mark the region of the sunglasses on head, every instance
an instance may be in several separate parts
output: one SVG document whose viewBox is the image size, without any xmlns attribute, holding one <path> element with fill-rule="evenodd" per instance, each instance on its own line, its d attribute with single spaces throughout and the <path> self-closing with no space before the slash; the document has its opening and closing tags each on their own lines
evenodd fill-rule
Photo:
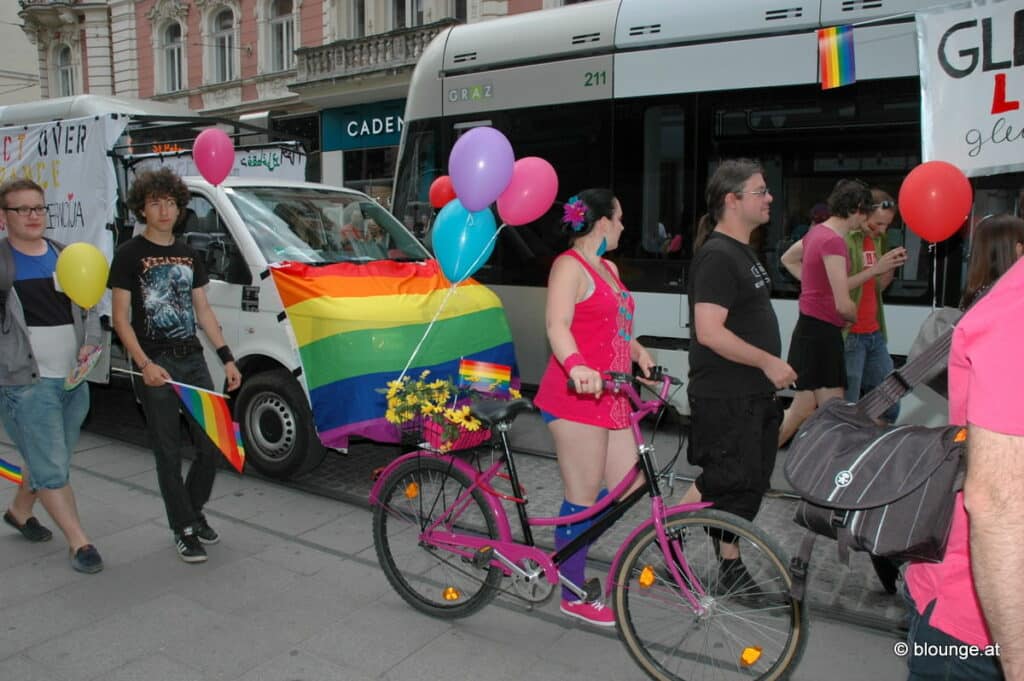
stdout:
<svg viewBox="0 0 1024 681">
<path fill-rule="evenodd" d="M 889 200 L 883 200 L 883 201 L 873 204 L 869 207 L 873 210 L 884 209 L 894 209 L 896 205 L 895 201 Z"/>
</svg>

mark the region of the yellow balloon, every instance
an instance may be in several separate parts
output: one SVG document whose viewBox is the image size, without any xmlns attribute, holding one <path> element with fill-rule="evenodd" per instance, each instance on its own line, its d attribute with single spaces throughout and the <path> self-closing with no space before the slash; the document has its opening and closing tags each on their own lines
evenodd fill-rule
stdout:
<svg viewBox="0 0 1024 681">
<path fill-rule="evenodd" d="M 57 279 L 64 292 L 70 299 L 83 308 L 91 308 L 99 302 L 106 288 L 108 272 L 108 263 L 101 251 L 89 243 L 77 242 L 66 246 L 58 257 L 56 268 Z"/>
</svg>

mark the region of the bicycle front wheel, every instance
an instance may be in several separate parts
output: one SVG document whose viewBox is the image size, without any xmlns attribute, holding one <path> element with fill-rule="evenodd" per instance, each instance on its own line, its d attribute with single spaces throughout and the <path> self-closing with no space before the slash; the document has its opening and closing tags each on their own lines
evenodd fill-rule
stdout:
<svg viewBox="0 0 1024 681">
<path fill-rule="evenodd" d="M 688 681 L 696 679 L 781 679 L 800 658 L 807 639 L 807 615 L 802 603 L 790 597 L 791 578 L 786 561 L 774 542 L 746 520 L 721 511 L 705 510 L 668 516 L 666 529 L 670 544 L 681 546 L 694 583 L 684 578 L 684 587 L 678 586 L 666 561 L 653 526 L 636 536 L 628 545 L 614 577 L 613 602 L 619 633 L 634 660 L 653 678 L 662 681 Z M 723 536 L 728 543 L 736 539 L 743 567 L 719 561 L 716 548 Z M 700 603 L 696 609 L 686 597 L 686 590 Z"/>
<path fill-rule="evenodd" d="M 470 482 L 464 473 L 450 465 L 447 460 L 423 456 L 404 463 L 392 472 L 385 482 L 373 516 L 373 534 L 376 553 L 386 577 L 401 597 L 416 609 L 429 615 L 444 618 L 465 617 L 477 611 L 493 599 L 502 575 L 500 569 L 492 565 L 478 568 L 469 557 L 429 544 L 421 538 L 423 531 L 435 523 L 441 531 L 497 538 L 496 520 L 488 511 L 484 493 L 479 488 L 466 495 Z"/>
</svg>

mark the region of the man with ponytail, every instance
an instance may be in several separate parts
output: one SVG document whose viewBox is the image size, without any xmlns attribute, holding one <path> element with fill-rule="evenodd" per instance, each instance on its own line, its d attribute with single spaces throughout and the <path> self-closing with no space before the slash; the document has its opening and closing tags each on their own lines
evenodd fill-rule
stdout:
<svg viewBox="0 0 1024 681">
<path fill-rule="evenodd" d="M 617 247 L 623 228 L 621 205 L 609 189 L 587 189 L 565 203 L 563 219 L 569 233 L 571 247 L 554 261 L 549 277 L 545 325 L 553 353 L 534 399 L 551 431 L 564 486 L 564 499 L 559 516 L 581 513 L 606 494 L 602 481 L 610 488 L 616 486 L 634 466 L 638 456 L 629 426 L 630 405 L 626 397 L 605 392 L 602 372 L 630 372 L 632 362 L 638 363 L 646 377 L 654 363 L 650 355 L 632 336 L 634 301 L 620 279 L 615 265 L 601 256 Z M 568 587 L 562 589 L 561 612 L 598 626 L 615 626 L 612 609 L 598 601 L 590 602 Z M 578 587 L 583 586 L 587 550 L 584 546 L 560 566 L 560 574 Z M 590 527 L 590 520 L 559 526 L 555 533 L 556 550 L 564 547 Z"/>
<path fill-rule="evenodd" d="M 688 396 L 691 410 L 691 433 L 688 460 L 703 469 L 681 501 L 685 502 L 708 501 L 718 508 L 753 521 L 769 486 L 777 452 L 776 441 L 782 413 L 774 391 L 791 385 L 797 377 L 791 366 L 781 358 L 781 338 L 777 318 L 771 305 L 771 279 L 749 244 L 752 231 L 768 221 L 772 199 L 761 167 L 751 160 L 724 160 L 709 180 L 706 191 L 708 212 L 698 224 L 688 290 L 691 334 Z M 718 538 L 720 585 L 725 590 L 754 588 L 753 580 L 742 563 L 735 537 L 724 535 Z"/>
</svg>

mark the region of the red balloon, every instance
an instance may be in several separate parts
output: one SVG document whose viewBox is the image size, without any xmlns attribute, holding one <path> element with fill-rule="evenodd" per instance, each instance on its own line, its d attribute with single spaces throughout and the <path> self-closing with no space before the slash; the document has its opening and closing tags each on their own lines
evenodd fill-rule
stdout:
<svg viewBox="0 0 1024 681">
<path fill-rule="evenodd" d="M 440 209 L 457 197 L 450 177 L 446 175 L 442 175 L 434 180 L 429 189 L 429 200 L 432 207 Z"/>
<path fill-rule="evenodd" d="M 943 161 L 930 161 L 917 166 L 905 178 L 899 192 L 899 209 L 904 221 L 918 236 L 929 242 L 941 242 L 956 233 L 966 219 L 971 207 L 973 198 L 970 182 L 958 167 Z"/>
</svg>

